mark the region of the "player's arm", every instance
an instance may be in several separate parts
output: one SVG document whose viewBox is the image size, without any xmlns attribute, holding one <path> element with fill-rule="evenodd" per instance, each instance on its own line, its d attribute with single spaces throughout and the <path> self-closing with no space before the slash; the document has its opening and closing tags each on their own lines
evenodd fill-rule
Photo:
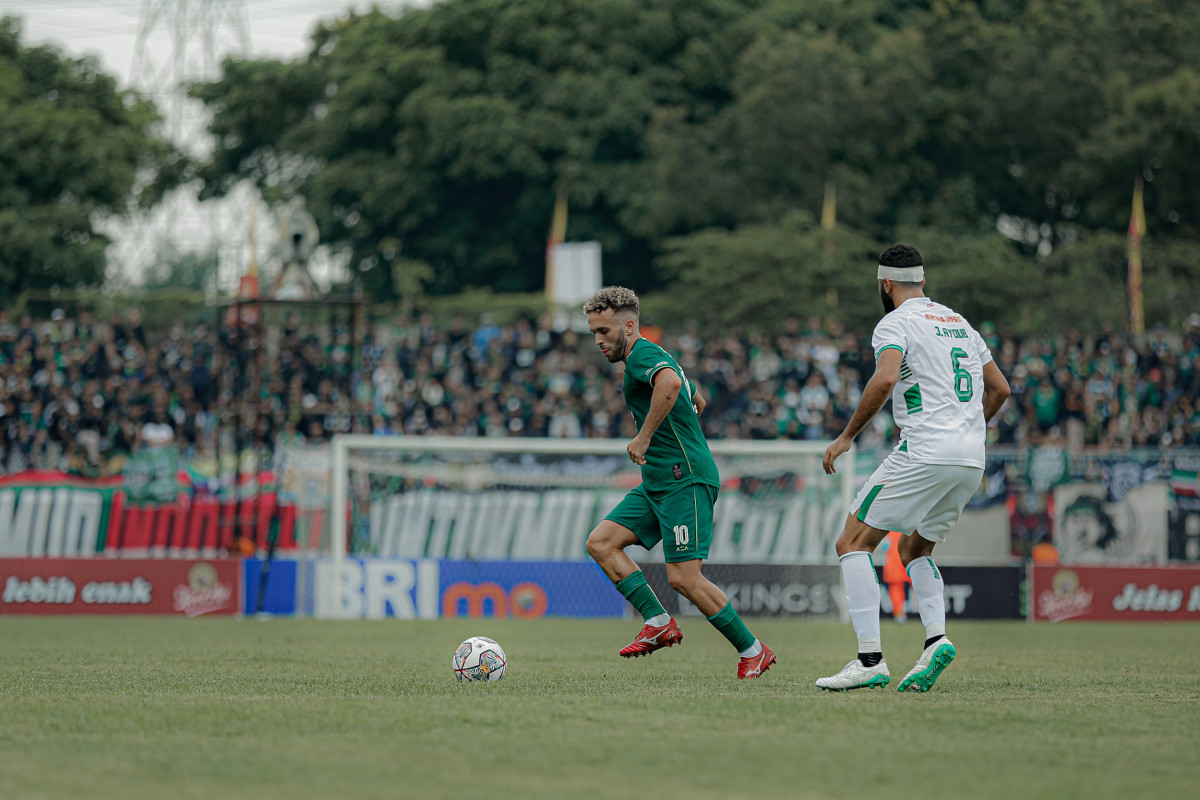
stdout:
<svg viewBox="0 0 1200 800">
<path fill-rule="evenodd" d="M 693 389 L 692 402 L 698 416 L 702 415 L 707 404 L 705 399 L 701 393 L 698 386 L 693 383 Z"/>
<path fill-rule="evenodd" d="M 994 361 L 989 361 L 983 366 L 984 388 L 984 394 L 982 400 L 985 420 L 990 421 L 1003 405 L 1011 393 L 1011 389 L 1007 380 Z"/>
<path fill-rule="evenodd" d="M 826 474 L 835 474 L 834 463 L 837 457 L 847 451 L 855 438 L 885 404 L 899 378 L 900 367 L 903 357 L 903 351 L 890 346 L 881 352 L 877 360 L 875 371 L 864 388 L 858 405 L 844 431 L 826 450 L 823 457 L 823 467 Z"/>
<path fill-rule="evenodd" d="M 664 367 L 649 377 L 653 387 L 650 407 L 645 420 L 638 434 L 627 446 L 627 450 L 633 463 L 641 465 L 646 463 L 644 455 L 655 432 L 674 406 L 682 386 L 682 380 L 676 371 L 668 367 Z"/>
</svg>

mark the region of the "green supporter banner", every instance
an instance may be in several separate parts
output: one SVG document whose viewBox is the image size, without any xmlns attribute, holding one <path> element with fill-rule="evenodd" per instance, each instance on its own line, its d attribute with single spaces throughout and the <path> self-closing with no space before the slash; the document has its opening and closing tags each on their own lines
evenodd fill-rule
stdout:
<svg viewBox="0 0 1200 800">
<path fill-rule="evenodd" d="M 180 488 L 178 479 L 179 459 L 178 449 L 171 447 L 152 447 L 143 449 L 135 453 L 127 460 L 124 472 L 124 485 L 128 504 L 132 507 L 176 503 Z"/>
<path fill-rule="evenodd" d="M 121 478 L 96 480 L 75 478 L 59 471 L 28 471 L 12 476 L 0 477 L 0 555 L 89 556 L 104 552 L 114 497 L 121 489 Z"/>
</svg>

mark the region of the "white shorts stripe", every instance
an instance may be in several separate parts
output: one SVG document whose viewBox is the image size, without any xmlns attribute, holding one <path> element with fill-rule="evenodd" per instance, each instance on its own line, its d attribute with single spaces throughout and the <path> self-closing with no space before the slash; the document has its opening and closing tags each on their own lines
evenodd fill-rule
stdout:
<svg viewBox="0 0 1200 800">
<path fill-rule="evenodd" d="M 967 502 L 979 487 L 984 473 L 982 469 L 970 466 L 913 463 L 908 453 L 893 451 L 869 478 L 857 495 L 850 513 L 857 516 L 861 507 L 876 486 L 882 486 L 870 503 L 864 520 L 867 525 L 881 530 L 898 531 L 906 535 L 916 532 L 929 541 L 942 543 L 958 520 Z"/>
</svg>

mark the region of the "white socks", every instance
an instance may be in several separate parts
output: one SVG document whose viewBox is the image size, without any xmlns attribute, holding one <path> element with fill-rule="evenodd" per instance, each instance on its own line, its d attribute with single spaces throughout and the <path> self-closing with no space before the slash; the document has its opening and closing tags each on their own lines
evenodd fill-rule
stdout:
<svg viewBox="0 0 1200 800">
<path fill-rule="evenodd" d="M 846 592 L 848 612 L 858 639 L 858 652 L 863 653 L 881 652 L 880 619 L 880 589 L 870 553 L 863 551 L 855 551 L 840 557 L 840 563 Z M 924 610 L 922 605 L 922 617 L 924 620 Z"/>
<path fill-rule="evenodd" d="M 922 556 L 910 562 L 907 569 L 919 607 L 920 616 L 925 628 L 927 638 L 945 635 L 944 581 L 930 556 Z"/>
<path fill-rule="evenodd" d="M 756 637 L 753 644 L 745 650 L 739 652 L 739 657 L 746 658 L 753 657 L 759 655 L 762 651 L 762 644 Z"/>
<path fill-rule="evenodd" d="M 670 613 L 663 613 L 644 620 L 644 624 L 659 627 L 666 625 L 671 619 Z"/>
</svg>

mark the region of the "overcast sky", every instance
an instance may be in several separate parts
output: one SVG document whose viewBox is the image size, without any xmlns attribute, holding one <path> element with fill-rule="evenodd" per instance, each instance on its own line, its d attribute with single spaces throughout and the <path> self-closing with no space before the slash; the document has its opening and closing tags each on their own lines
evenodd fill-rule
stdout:
<svg viewBox="0 0 1200 800">
<path fill-rule="evenodd" d="M 139 31 L 139 22 L 144 9 L 162 7 L 164 0 L 0 0 L 0 16 L 15 16 L 23 19 L 23 42 L 35 44 L 52 43 L 73 56 L 98 55 L 107 72 L 119 76 L 122 86 L 128 85 Z M 256 57 L 295 57 L 307 51 L 310 34 L 319 20 L 342 16 L 349 8 L 364 11 L 374 4 L 388 9 L 403 5 L 429 5 L 429 0 L 405 3 L 398 0 L 385 0 L 376 3 L 347 0 L 242 0 L 248 21 L 252 54 Z M 165 26 L 159 25 L 155 36 L 149 40 L 156 59 L 166 59 L 170 50 Z M 233 38 L 223 35 L 218 38 L 218 48 L 224 50 L 232 46 Z M 202 0 L 179 0 L 179 6 L 189 6 L 194 12 Z M 237 0 L 225 0 L 224 5 L 235 5 Z"/>
<path fill-rule="evenodd" d="M 199 206 L 193 193 L 177 193 L 145 219 L 127 223 L 115 222 L 104 230 L 114 240 L 108 251 L 109 275 L 138 280 L 166 247 L 183 252 L 216 250 L 219 258 L 218 285 L 230 290 L 246 267 L 252 247 L 262 263 L 277 238 L 275 219 L 246 186 L 239 195 Z M 143 13 L 173 6 L 195 14 L 204 0 L 0 0 L 0 15 L 22 18 L 24 45 L 52 44 L 72 57 L 98 56 L 105 72 L 116 76 L 122 88 L 130 86 Z M 351 9 L 365 11 L 373 5 L 392 10 L 404 5 L 425 7 L 436 0 L 382 0 L 373 3 L 360 0 L 242 0 L 249 31 L 251 58 L 295 58 L 308 51 L 311 33 L 318 22 L 343 16 Z M 161 21 L 152 29 L 144 59 L 153 67 L 149 73 L 168 77 L 172 52 L 168 26 Z M 239 48 L 233 26 L 222 24 L 216 29 L 216 65 L 223 55 Z M 325 285 L 343 269 L 333 262 L 316 257 L 309 267 L 320 285 Z M 187 78 L 214 78 L 218 75 L 197 75 L 200 36 L 188 49 Z M 156 89 L 165 88 L 142 85 L 135 87 L 151 93 L 165 113 L 170 107 Z M 257 241 L 251 246 L 246 219 L 256 219 Z M 236 7 L 238 0 L 212 0 L 214 7 Z M 202 127 L 201 118 L 191 120 Z M 258 207 L 257 217 L 249 210 Z"/>
</svg>

